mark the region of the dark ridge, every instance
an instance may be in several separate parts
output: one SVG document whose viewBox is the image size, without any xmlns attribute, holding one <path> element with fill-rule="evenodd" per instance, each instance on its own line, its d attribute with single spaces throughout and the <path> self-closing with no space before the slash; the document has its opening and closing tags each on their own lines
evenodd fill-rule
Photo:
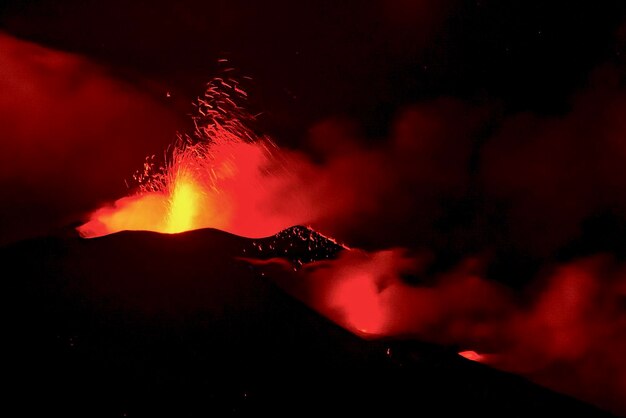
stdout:
<svg viewBox="0 0 626 418">
<path fill-rule="evenodd" d="M 322 318 L 274 286 L 240 257 L 244 249 L 291 239 L 299 240 L 310 232 L 300 230 L 264 240 L 251 240 L 214 230 L 200 230 L 172 236 L 145 232 L 126 232 L 91 240 L 51 237 L 23 242 L 0 250 L 4 288 L 3 303 L 8 313 L 4 330 L 7 387 L 5 408 L 20 416 L 112 417 L 134 417 L 281 416 L 336 413 L 390 416 L 418 415 L 423 416 L 523 416 L 560 415 L 607 416 L 595 408 L 537 386 L 523 379 L 466 361 L 447 348 L 415 342 L 364 341 Z"/>
</svg>

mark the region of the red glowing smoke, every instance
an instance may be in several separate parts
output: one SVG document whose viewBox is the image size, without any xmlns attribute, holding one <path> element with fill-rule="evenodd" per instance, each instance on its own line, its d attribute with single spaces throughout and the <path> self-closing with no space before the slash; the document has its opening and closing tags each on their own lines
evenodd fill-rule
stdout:
<svg viewBox="0 0 626 418">
<path fill-rule="evenodd" d="M 626 411 L 624 400 L 626 367 L 623 357 L 626 347 L 626 311 L 623 304 L 626 293 L 626 266 L 606 256 L 596 256 L 552 267 L 547 275 L 536 283 L 536 290 L 523 298 L 499 284 L 484 278 L 484 264 L 480 258 L 468 258 L 427 284 L 408 286 L 401 277 L 408 274 L 424 274 L 429 258 L 429 254 L 409 256 L 404 249 L 370 253 L 354 250 L 344 252 L 337 260 L 317 262 L 306 266 L 295 274 L 281 262 L 274 268 L 264 265 L 285 289 L 345 328 L 368 338 L 382 337 L 411 338 L 467 348 L 459 355 L 505 370 L 521 374 L 547 386 L 592 402 L 619 413 Z"/>
<path fill-rule="evenodd" d="M 270 210 L 272 206 L 268 197 L 275 194 L 274 183 L 281 179 L 276 170 L 284 171 L 272 158 L 273 144 L 263 140 L 253 143 L 227 139 L 223 141 L 184 146 L 175 150 L 173 156 L 164 173 L 149 181 L 150 189 L 141 190 L 134 195 L 117 200 L 114 204 L 96 211 L 89 222 L 78 229 L 84 237 L 100 236 L 124 230 L 148 230 L 167 233 L 174 233 L 203 228 L 216 228 L 246 237 L 262 237 L 272 235 L 283 229 L 307 220 L 296 216 L 283 215 Z"/>
<path fill-rule="evenodd" d="M 514 115 L 506 119 L 481 151 L 481 177 L 486 191 L 493 197 L 506 203 L 509 240 L 527 251 L 547 253 L 576 237 L 584 219 L 599 211 L 610 210 L 622 219 L 626 218 L 626 177 L 623 172 L 626 159 L 626 121 L 623 116 L 626 109 L 626 91 L 623 84 L 623 77 L 616 68 L 604 67 L 595 71 L 587 89 L 573 97 L 570 112 L 560 117 L 548 118 L 527 113 Z"/>
<path fill-rule="evenodd" d="M 177 120 L 157 101 L 129 84 L 115 79 L 105 70 L 76 55 L 53 50 L 0 33 L 0 89 L 3 93 L 0 99 L 0 186 L 5 204 L 0 208 L 0 244 L 33 235 L 40 234 L 75 221 L 80 215 L 107 200 L 126 193 L 124 178 L 134 171 L 147 153 L 159 152 L 170 142 Z"/>
</svg>

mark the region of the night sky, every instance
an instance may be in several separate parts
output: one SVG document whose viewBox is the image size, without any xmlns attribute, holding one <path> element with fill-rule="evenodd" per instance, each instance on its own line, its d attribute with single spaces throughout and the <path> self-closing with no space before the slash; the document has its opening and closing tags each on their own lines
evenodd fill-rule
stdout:
<svg viewBox="0 0 626 418">
<path fill-rule="evenodd" d="M 0 27 L 10 34 L 58 49 L 75 52 L 101 64 L 135 84 L 143 84 L 157 96 L 170 89 L 180 97 L 180 113 L 202 89 L 202 85 L 214 74 L 218 58 L 228 58 L 241 72 L 254 78 L 256 106 L 267 114 L 269 128 L 285 143 L 297 144 L 310 125 L 324 118 L 347 115 L 356 118 L 371 136 L 381 136 L 389 126 L 390 119 L 403 105 L 438 96 L 456 96 L 472 101 L 502 103 L 502 112 L 535 111 L 544 114 L 560 114 L 568 109 L 570 96 L 585 85 L 593 69 L 602 64 L 623 62 L 620 53 L 626 41 L 623 27 L 624 3 L 620 1 L 472 1 L 450 0 L 439 2 L 425 0 L 288 2 L 204 1 L 186 0 L 174 2 L 158 1 L 7 1 L 0 16 Z"/>
</svg>

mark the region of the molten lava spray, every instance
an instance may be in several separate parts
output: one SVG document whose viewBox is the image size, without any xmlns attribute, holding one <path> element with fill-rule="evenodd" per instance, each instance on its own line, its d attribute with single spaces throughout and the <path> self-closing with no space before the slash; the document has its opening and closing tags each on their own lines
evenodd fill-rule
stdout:
<svg viewBox="0 0 626 418">
<path fill-rule="evenodd" d="M 164 166 L 156 170 L 151 158 L 146 161 L 143 172 L 134 176 L 140 186 L 135 194 L 118 200 L 111 206 L 103 207 L 92 214 L 90 220 L 78 229 L 83 237 L 96 237 L 124 230 L 147 230 L 165 233 L 175 233 L 202 228 L 216 228 L 246 237 L 260 237 L 272 235 L 290 226 L 307 222 L 306 210 L 292 199 L 289 212 L 278 210 L 272 196 L 280 196 L 290 180 L 289 162 L 284 153 L 279 155 L 276 146 L 268 138 L 255 135 L 248 125 L 253 119 L 238 103 L 246 98 L 236 81 L 217 78 L 210 83 L 204 97 L 197 102 L 197 115 L 194 119 L 196 128 L 193 136 L 179 136 Z"/>
</svg>

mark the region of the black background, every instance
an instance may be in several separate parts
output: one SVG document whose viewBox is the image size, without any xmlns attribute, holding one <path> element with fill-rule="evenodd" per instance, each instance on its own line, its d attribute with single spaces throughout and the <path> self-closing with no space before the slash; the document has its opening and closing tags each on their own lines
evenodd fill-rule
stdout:
<svg viewBox="0 0 626 418">
<path fill-rule="evenodd" d="M 23 1 L 7 0 L 0 15 L 0 27 L 11 34 L 54 47 L 86 55 L 139 84 L 138 80 L 151 80 L 145 86 L 160 97 L 166 89 L 177 93 L 181 113 L 189 112 L 188 103 L 202 91 L 202 84 L 215 74 L 217 59 L 226 57 L 243 73 L 253 77 L 254 101 L 266 116 L 267 128 L 284 144 L 297 145 L 309 125 L 328 116 L 346 115 L 357 118 L 371 137 L 383 136 L 393 114 L 404 105 L 436 96 L 450 95 L 474 101 L 499 100 L 507 112 L 529 110 L 549 115 L 566 111 L 570 95 L 585 84 L 592 69 L 602 63 L 619 61 L 624 35 L 620 28 L 626 7 L 623 1 L 472 1 L 450 0 L 440 2 L 403 0 L 294 2 L 290 1 L 135 1 L 53 0 Z"/>
</svg>

